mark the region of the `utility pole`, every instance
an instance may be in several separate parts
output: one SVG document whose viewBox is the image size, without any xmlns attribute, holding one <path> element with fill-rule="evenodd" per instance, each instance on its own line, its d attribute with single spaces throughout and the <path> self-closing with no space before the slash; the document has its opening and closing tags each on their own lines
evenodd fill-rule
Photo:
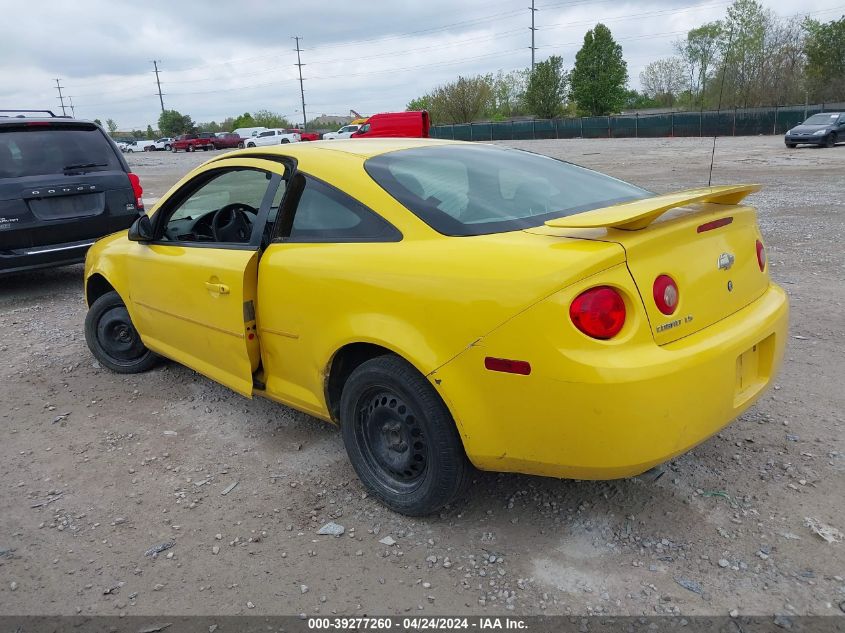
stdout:
<svg viewBox="0 0 845 633">
<path fill-rule="evenodd" d="M 297 63 L 294 65 L 298 66 L 302 108 L 303 124 L 303 130 L 305 129 L 307 121 L 305 107 L 303 79 L 302 74 L 302 66 L 300 54 L 301 52 L 299 45 L 300 36 L 294 36 L 291 38 L 296 40 Z"/>
<path fill-rule="evenodd" d="M 58 94 L 58 99 L 60 100 L 62 111 L 63 116 L 66 116 L 66 112 L 64 103 L 63 99 L 62 88 L 63 88 L 60 84 L 60 79 L 56 77 L 55 81 L 57 86 Z"/>
<path fill-rule="evenodd" d="M 156 63 L 160 63 L 160 60 L 151 60 L 154 65 L 154 71 L 156 76 L 156 80 L 158 89 L 158 94 L 160 101 L 162 113 L 165 111 L 161 89 L 159 77 L 159 70 Z"/>
<path fill-rule="evenodd" d="M 532 0 L 530 9 L 531 15 L 531 25 L 530 29 L 531 33 L 531 69 L 533 73 L 535 62 L 535 53 L 536 49 L 535 44 L 535 31 L 537 30 L 535 26 L 535 13 L 539 10 L 535 8 L 535 4 L 534 0 Z"/>
</svg>

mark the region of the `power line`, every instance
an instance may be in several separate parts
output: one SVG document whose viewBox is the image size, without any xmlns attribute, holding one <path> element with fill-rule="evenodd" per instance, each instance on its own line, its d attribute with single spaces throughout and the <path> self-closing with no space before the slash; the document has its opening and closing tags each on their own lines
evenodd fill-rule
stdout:
<svg viewBox="0 0 845 633">
<path fill-rule="evenodd" d="M 60 84 L 60 79 L 56 78 L 55 80 L 58 92 L 58 98 L 60 101 L 63 116 L 66 116 L 66 112 L 62 92 L 62 88 L 63 88 Z"/>
<path fill-rule="evenodd" d="M 535 24 L 535 13 L 539 10 L 535 8 L 535 4 L 534 0 L 532 0 L 531 5 L 529 9 L 531 13 L 531 26 L 529 27 L 531 32 L 531 71 L 533 72 L 535 64 L 535 53 L 536 49 L 535 44 L 535 33 L 536 29 Z"/>
<path fill-rule="evenodd" d="M 154 67 L 154 71 L 156 76 L 156 80 L 158 89 L 158 95 L 160 100 L 161 110 L 163 114 L 165 111 L 161 89 L 161 86 L 159 78 L 159 70 L 156 63 L 160 63 L 160 60 L 152 60 Z"/>
<path fill-rule="evenodd" d="M 301 51 L 299 44 L 300 36 L 294 36 L 296 43 L 297 63 L 295 64 L 298 68 L 301 98 L 303 122 L 303 130 L 305 129 L 307 121 L 306 116 L 302 70 L 303 62 L 302 64 L 300 55 Z"/>
</svg>

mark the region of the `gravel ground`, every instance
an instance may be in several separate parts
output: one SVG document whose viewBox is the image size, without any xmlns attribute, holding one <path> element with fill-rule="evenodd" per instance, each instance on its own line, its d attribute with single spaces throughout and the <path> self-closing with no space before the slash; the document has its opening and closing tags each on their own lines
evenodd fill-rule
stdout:
<svg viewBox="0 0 845 633">
<path fill-rule="evenodd" d="M 339 433 L 331 426 L 271 402 L 244 399 L 182 367 L 166 362 L 148 374 L 124 377 L 99 368 L 84 345 L 81 265 L 3 279 L 0 295 L 0 348 L 3 360 L 0 399 L 0 614 L 416 614 L 753 614 L 834 614 L 845 608 L 845 542 L 828 542 L 807 526 L 807 518 L 845 533 L 843 450 L 845 345 L 843 228 L 845 224 L 845 148 L 786 150 L 778 137 L 719 139 L 713 183 L 760 182 L 766 187 L 749 200 L 758 205 L 774 278 L 788 290 L 792 301 L 791 336 L 782 373 L 759 403 L 723 432 L 666 466 L 663 476 L 604 482 L 567 481 L 479 472 L 468 498 L 434 518 L 410 519 L 391 513 L 366 496 L 346 459 Z M 660 192 L 707 184 L 711 141 L 698 139 L 515 141 L 515 146 L 572 160 Z M 129 155 L 152 202 L 209 153 Z M 330 520 L 346 528 L 341 536 L 317 535 Z M 144 554 L 159 543 L 173 546 L 154 556 Z"/>
</svg>

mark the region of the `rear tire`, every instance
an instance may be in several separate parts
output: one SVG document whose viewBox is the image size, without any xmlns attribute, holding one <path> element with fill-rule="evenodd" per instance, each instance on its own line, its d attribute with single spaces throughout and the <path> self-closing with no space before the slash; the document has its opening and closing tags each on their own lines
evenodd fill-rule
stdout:
<svg viewBox="0 0 845 633">
<path fill-rule="evenodd" d="M 98 298 L 90 307 L 85 319 L 85 338 L 91 352 L 100 363 L 115 372 L 129 374 L 147 371 L 155 365 L 158 357 L 144 345 L 139 334 L 134 326 L 124 303 L 116 292 L 110 291 Z"/>
<path fill-rule="evenodd" d="M 237 146 L 239 149 L 243 149 L 245 146 L 243 142 L 239 142 Z"/>
<path fill-rule="evenodd" d="M 340 406 L 341 431 L 346 449 L 354 469 L 369 492 L 394 511 L 411 516 L 423 516 L 437 511 L 457 498 L 466 489 L 472 469 L 452 416 L 433 386 L 408 362 L 394 355 L 385 355 L 367 361 L 355 369 L 343 387 Z"/>
<path fill-rule="evenodd" d="M 171 151 L 173 152 L 171 153 L 177 153 L 178 151 L 179 150 L 175 147 L 172 147 Z"/>
<path fill-rule="evenodd" d="M 281 144 L 285 144 L 290 143 L 290 140 L 286 138 L 284 138 L 281 140 Z"/>
</svg>

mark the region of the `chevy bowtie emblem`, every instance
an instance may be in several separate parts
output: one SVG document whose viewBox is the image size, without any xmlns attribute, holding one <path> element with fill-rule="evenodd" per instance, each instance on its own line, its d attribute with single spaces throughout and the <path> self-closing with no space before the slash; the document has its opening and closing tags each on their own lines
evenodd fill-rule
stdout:
<svg viewBox="0 0 845 633">
<path fill-rule="evenodd" d="M 720 255 L 718 259 L 718 268 L 721 270 L 729 270 L 732 266 L 736 258 L 731 254 L 726 252 Z"/>
</svg>

